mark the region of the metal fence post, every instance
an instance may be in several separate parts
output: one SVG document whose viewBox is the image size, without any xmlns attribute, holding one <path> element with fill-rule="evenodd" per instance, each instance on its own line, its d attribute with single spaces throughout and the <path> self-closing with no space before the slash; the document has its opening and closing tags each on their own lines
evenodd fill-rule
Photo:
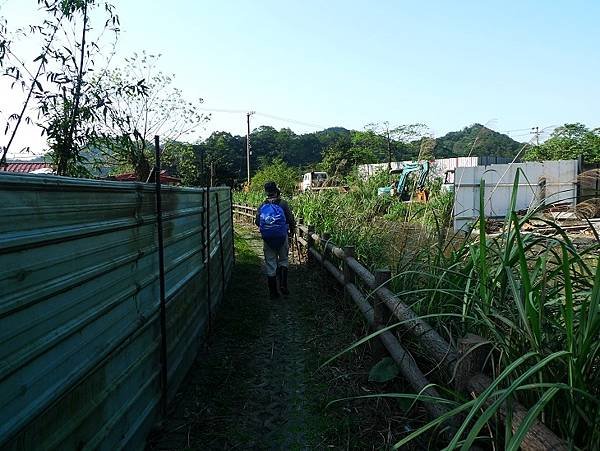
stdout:
<svg viewBox="0 0 600 451">
<path fill-rule="evenodd" d="M 161 410 L 163 415 L 166 415 L 167 407 L 167 393 L 168 389 L 167 384 L 167 348 L 166 315 L 166 298 L 164 260 L 164 242 L 163 237 L 162 214 L 161 184 L 160 175 L 161 168 L 159 136 L 155 136 L 155 168 L 154 172 L 156 192 L 156 214 L 158 243 L 159 277 L 160 313 L 160 353 L 161 369 L 160 373 L 161 379 Z"/>
<path fill-rule="evenodd" d="M 210 196 L 210 187 L 206 186 L 206 191 L 206 256 L 207 254 L 206 263 L 207 285 L 207 299 L 208 303 L 207 307 L 208 313 L 208 326 L 207 333 L 210 334 L 212 326 L 212 311 L 211 266 L 211 229 L 210 225 L 211 221 Z"/>
<path fill-rule="evenodd" d="M 230 222 L 231 230 L 231 248 L 232 262 L 232 266 L 235 265 L 235 253 L 234 236 L 235 238 L 234 229 L 234 218 L 233 197 L 232 190 L 230 187 L 229 194 L 229 198 L 230 202 L 229 206 L 230 210 L 230 218 L 231 224 Z"/>
<path fill-rule="evenodd" d="M 218 192 L 215 192 L 215 198 L 217 214 L 217 218 L 219 238 L 219 243 L 221 266 L 222 290 L 222 298 L 224 298 L 225 292 L 225 263 L 224 259 L 223 236 L 222 231 L 221 212 L 219 199 Z"/>
</svg>

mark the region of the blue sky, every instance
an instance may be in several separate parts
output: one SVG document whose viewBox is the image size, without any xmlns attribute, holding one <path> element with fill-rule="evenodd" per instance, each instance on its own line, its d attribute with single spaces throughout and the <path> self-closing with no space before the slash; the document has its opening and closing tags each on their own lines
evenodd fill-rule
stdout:
<svg viewBox="0 0 600 451">
<path fill-rule="evenodd" d="M 162 69 L 176 74 L 176 83 L 188 97 L 204 97 L 206 109 L 252 110 L 322 127 L 337 126 L 360 129 L 367 123 L 386 120 L 393 124 L 420 122 L 428 124 L 437 136 L 479 121 L 499 131 L 543 127 L 577 121 L 600 127 L 600 58 L 600 1 L 369 1 L 287 1 L 283 0 L 227 1 L 172 0 L 168 2 L 124 0 L 116 2 L 123 30 L 118 49 L 122 56 L 141 50 L 162 54 Z M 245 116 L 241 113 L 215 113 L 204 135 L 215 129 L 244 134 Z M 288 126 L 298 132 L 313 131 L 316 127 L 257 116 L 252 125 Z M 22 14 L 35 0 L 0 0 L 0 13 Z M 520 141 L 529 140 L 526 130 L 511 133 Z"/>
</svg>

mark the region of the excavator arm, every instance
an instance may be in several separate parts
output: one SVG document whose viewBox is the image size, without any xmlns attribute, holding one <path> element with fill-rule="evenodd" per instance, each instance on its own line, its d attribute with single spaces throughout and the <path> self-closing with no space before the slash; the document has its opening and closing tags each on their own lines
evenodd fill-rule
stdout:
<svg viewBox="0 0 600 451">
<path fill-rule="evenodd" d="M 391 187 L 385 188 L 379 188 L 378 193 L 382 195 L 390 194 L 398 196 L 404 200 L 410 200 L 410 196 L 406 199 L 405 189 L 409 174 L 417 171 L 420 173 L 417 181 L 416 190 L 416 197 L 419 202 L 426 202 L 428 199 L 428 191 L 425 186 L 430 167 L 429 162 L 427 161 L 421 163 L 405 163 L 400 171 L 392 171 L 400 174 L 397 181 L 393 183 Z"/>
<path fill-rule="evenodd" d="M 409 164 L 405 164 L 403 168 L 397 183 L 396 186 L 396 191 L 398 196 L 402 197 L 404 196 L 404 192 L 408 178 L 409 174 L 410 174 L 421 169 L 421 165 L 418 163 L 411 163 Z"/>
<path fill-rule="evenodd" d="M 429 161 L 426 161 L 421 164 L 421 171 L 418 182 L 417 187 L 417 189 L 423 190 L 425 187 L 426 179 L 427 179 L 430 167 L 429 165 Z"/>
</svg>

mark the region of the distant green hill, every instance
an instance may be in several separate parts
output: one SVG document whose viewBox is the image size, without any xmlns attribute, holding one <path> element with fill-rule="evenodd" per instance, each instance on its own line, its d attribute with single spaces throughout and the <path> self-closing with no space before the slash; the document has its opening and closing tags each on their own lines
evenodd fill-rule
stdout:
<svg viewBox="0 0 600 451">
<path fill-rule="evenodd" d="M 271 126 L 259 126 L 252 131 L 250 138 L 252 154 L 249 160 L 252 174 L 260 167 L 279 159 L 301 172 L 315 169 L 324 165 L 337 168 L 342 162 L 348 168 L 355 164 L 386 162 L 388 157 L 388 147 L 386 137 L 368 130 L 359 131 L 347 129 L 343 127 L 333 127 L 309 133 L 297 134 L 287 127 L 278 130 Z M 489 129 L 479 124 L 475 124 L 458 131 L 449 133 L 437 139 L 433 148 L 428 150 L 431 155 L 436 158 L 467 156 L 491 156 L 513 158 L 523 145 L 507 136 Z M 213 132 L 208 138 L 193 147 L 198 159 L 204 163 L 205 178 L 211 165 L 214 171 L 213 180 L 216 184 L 220 183 L 235 184 L 246 179 L 246 136 L 233 135 L 228 132 Z M 424 142 L 420 140 L 409 143 L 391 140 L 390 148 L 394 161 L 423 157 Z"/>
<path fill-rule="evenodd" d="M 443 158 L 463 156 L 496 156 L 513 158 L 521 149 L 524 145 L 503 134 L 492 130 L 480 124 L 474 124 L 459 131 L 449 133 L 440 138 L 437 138 L 434 153 L 436 158 Z"/>
<path fill-rule="evenodd" d="M 27 157 L 9 159 L 8 162 L 11 163 L 17 163 L 21 162 L 34 163 L 44 162 L 46 161 L 44 155 L 39 155 L 41 156 L 30 157 L 32 158 L 25 158 Z"/>
</svg>

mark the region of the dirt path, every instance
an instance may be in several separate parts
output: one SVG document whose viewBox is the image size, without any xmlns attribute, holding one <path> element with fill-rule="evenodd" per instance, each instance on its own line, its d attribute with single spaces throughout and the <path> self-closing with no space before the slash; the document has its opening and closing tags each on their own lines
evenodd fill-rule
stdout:
<svg viewBox="0 0 600 451">
<path fill-rule="evenodd" d="M 293 262 L 289 273 L 290 297 L 274 301 L 268 300 L 266 281 L 261 271 L 262 241 L 252 228 L 236 225 L 236 267 L 224 302 L 219 311 L 207 346 L 199 355 L 169 409 L 169 414 L 161 429 L 153 433 L 148 442 L 147 450 L 179 450 L 186 449 L 209 450 L 261 450 L 386 449 L 401 434 L 407 433 L 411 419 L 391 400 L 351 400 L 328 406 L 329 401 L 384 391 L 399 391 L 399 385 L 374 385 L 368 381 L 368 372 L 375 361 L 368 346 L 363 346 L 319 370 L 321 363 L 367 333 L 362 318 L 353 305 L 344 303 L 330 279 L 322 278 L 320 273 Z"/>
<path fill-rule="evenodd" d="M 226 303 L 217 319 L 208 348 L 199 356 L 180 392 L 162 431 L 151 438 L 149 449 L 316 449 L 323 431 L 314 394 L 306 387 L 311 376 L 307 365 L 309 349 L 305 345 L 312 331 L 301 306 L 302 294 L 306 288 L 295 264 L 290 267 L 290 297 L 269 302 L 259 259 L 262 252 L 262 241 L 248 229 L 239 229 L 248 248 L 238 249 L 238 261 Z"/>
</svg>

